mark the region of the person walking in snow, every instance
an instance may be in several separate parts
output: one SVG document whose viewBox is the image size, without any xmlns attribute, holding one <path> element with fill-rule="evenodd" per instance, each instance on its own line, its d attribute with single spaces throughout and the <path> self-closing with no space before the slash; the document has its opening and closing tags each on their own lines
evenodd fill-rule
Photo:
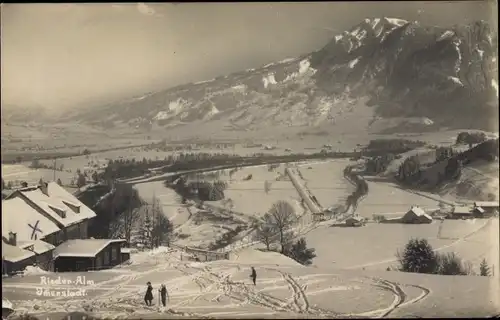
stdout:
<svg viewBox="0 0 500 320">
<path fill-rule="evenodd" d="M 252 268 L 251 266 L 251 274 L 250 276 L 252 280 L 254 285 L 256 285 L 256 280 L 257 276 L 256 271 L 253 266 Z"/>
<path fill-rule="evenodd" d="M 166 300 L 167 302 L 168 293 L 165 284 L 162 284 L 160 290 L 159 288 L 159 292 L 161 297 L 161 302 L 164 308 L 166 305 Z"/>
<path fill-rule="evenodd" d="M 151 284 L 151 282 L 147 282 L 147 290 L 144 299 L 147 306 L 151 306 L 152 305 L 153 297 L 153 288 Z"/>
</svg>

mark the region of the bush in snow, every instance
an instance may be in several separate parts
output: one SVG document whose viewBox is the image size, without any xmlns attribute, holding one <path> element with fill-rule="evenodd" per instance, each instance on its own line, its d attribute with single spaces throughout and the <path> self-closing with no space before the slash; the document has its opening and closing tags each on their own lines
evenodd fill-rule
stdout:
<svg viewBox="0 0 500 320">
<path fill-rule="evenodd" d="M 289 257 L 303 265 L 308 265 L 312 264 L 312 259 L 316 258 L 315 249 L 311 248 L 307 248 L 306 240 L 302 237 L 288 248 L 287 249 L 284 254 Z"/>
</svg>

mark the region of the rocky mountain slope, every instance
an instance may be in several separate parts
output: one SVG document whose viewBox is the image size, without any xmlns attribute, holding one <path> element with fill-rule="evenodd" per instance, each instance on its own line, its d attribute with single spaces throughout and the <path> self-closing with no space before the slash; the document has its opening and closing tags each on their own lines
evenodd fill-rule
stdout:
<svg viewBox="0 0 500 320">
<path fill-rule="evenodd" d="M 208 123 L 218 120 L 235 129 L 254 130 L 270 126 L 303 126 L 334 125 L 340 121 L 347 121 L 341 115 L 362 104 L 373 108 L 375 118 L 420 118 L 422 126 L 440 126 L 487 129 L 497 116 L 498 108 L 497 100 L 498 92 L 497 36 L 486 22 L 482 21 L 450 28 L 423 25 L 399 19 L 376 18 L 366 19 L 351 29 L 336 36 L 322 49 L 307 55 L 220 77 L 207 81 L 186 84 L 160 92 L 149 93 L 139 97 L 91 109 L 78 110 L 64 116 L 65 120 L 76 120 L 85 123 L 107 127 L 126 124 L 132 127 L 171 127 L 189 123 Z"/>
</svg>

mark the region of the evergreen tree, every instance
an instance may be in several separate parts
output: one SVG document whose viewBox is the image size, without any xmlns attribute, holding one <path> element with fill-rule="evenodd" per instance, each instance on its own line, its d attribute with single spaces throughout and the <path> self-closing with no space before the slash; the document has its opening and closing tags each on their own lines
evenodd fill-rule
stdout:
<svg viewBox="0 0 500 320">
<path fill-rule="evenodd" d="M 403 253 L 397 253 L 401 271 L 407 272 L 424 273 L 435 273 L 437 269 L 438 265 L 437 257 L 433 250 L 431 246 L 426 239 L 411 239 L 406 245 Z"/>
<path fill-rule="evenodd" d="M 483 258 L 480 265 L 480 276 L 490 276 L 490 268 L 487 263 L 485 259 Z"/>
</svg>

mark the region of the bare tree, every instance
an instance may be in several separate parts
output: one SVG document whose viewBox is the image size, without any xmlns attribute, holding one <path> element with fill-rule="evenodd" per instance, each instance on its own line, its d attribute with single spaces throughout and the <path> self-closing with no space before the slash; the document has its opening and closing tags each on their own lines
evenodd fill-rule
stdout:
<svg viewBox="0 0 500 320">
<path fill-rule="evenodd" d="M 159 200 L 156 196 L 153 196 L 151 207 L 152 220 L 151 233 L 151 243 L 153 247 L 157 247 L 163 244 L 170 245 L 170 237 L 173 229 L 173 225 L 166 216 L 163 211 L 161 204 Z"/>
<path fill-rule="evenodd" d="M 267 180 L 266 180 L 264 184 L 264 190 L 267 195 L 270 192 L 271 188 L 271 182 Z"/>
<path fill-rule="evenodd" d="M 78 175 L 76 183 L 78 188 L 80 188 L 86 185 L 87 182 L 86 181 L 85 175 L 84 175 L 80 172 Z"/>
<path fill-rule="evenodd" d="M 267 212 L 262 219 L 262 220 L 257 223 L 255 236 L 254 237 L 255 240 L 260 242 L 266 245 L 266 248 L 269 252 L 270 248 L 270 245 L 276 241 L 276 231 L 274 228 L 274 221 L 272 216 Z"/>
<path fill-rule="evenodd" d="M 286 245 L 288 240 L 285 236 L 286 231 L 297 221 L 297 216 L 294 209 L 292 205 L 285 201 L 280 200 L 274 204 L 269 211 L 269 213 L 272 218 L 272 224 L 274 228 L 279 234 L 279 239 L 281 247 L 281 253 L 284 253 Z"/>
<path fill-rule="evenodd" d="M 133 228 L 138 220 L 140 216 L 138 208 L 134 209 L 129 207 L 126 210 L 122 215 L 123 215 L 122 224 L 123 222 L 123 235 L 128 245 L 129 244 L 130 246 L 132 236 Z"/>
</svg>

